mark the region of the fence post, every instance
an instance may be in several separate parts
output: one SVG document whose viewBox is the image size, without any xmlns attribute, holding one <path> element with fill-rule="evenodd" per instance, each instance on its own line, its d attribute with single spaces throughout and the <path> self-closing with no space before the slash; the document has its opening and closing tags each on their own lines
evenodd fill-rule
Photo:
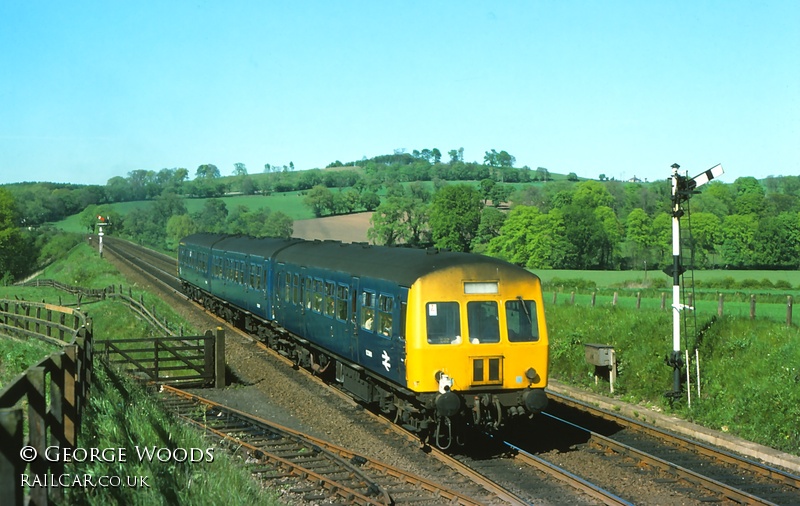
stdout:
<svg viewBox="0 0 800 506">
<path fill-rule="evenodd" d="M 63 380 L 63 364 L 62 360 L 63 352 L 58 352 L 50 355 L 50 359 L 53 365 L 53 368 L 50 373 L 50 385 L 49 389 L 50 403 L 50 415 L 49 428 L 51 436 L 50 445 L 59 448 L 66 446 L 64 439 Z M 64 463 L 62 459 L 56 459 L 56 462 L 51 462 L 50 471 L 54 476 L 61 476 L 64 472 Z M 59 486 L 51 489 L 51 498 L 58 500 L 63 499 L 63 488 Z"/>
<path fill-rule="evenodd" d="M 42 476 L 47 473 L 47 462 L 44 457 L 47 447 L 47 436 L 46 432 L 47 410 L 45 391 L 45 367 L 30 367 L 26 372 L 26 377 L 29 384 L 28 399 L 29 445 L 36 449 L 38 457 L 30 463 L 31 474 Z M 30 502 L 34 504 L 48 504 L 48 491 L 47 486 L 30 486 Z"/>
<path fill-rule="evenodd" d="M 636 308 L 639 309 L 640 309 L 641 305 L 641 292 L 637 292 L 637 297 Z"/>
<path fill-rule="evenodd" d="M 226 384 L 225 352 L 225 335 L 223 327 L 217 327 L 214 343 L 215 357 L 215 388 L 224 388 Z"/>
<path fill-rule="evenodd" d="M 612 302 L 612 306 L 616 307 L 618 300 L 618 292 L 614 292 Z"/>
<path fill-rule="evenodd" d="M 596 303 L 596 297 L 597 293 L 595 290 L 592 294 L 591 302 L 591 306 L 594 307 L 595 307 Z"/>
<path fill-rule="evenodd" d="M 25 471 L 25 464 L 20 457 L 20 452 L 23 446 L 23 420 L 22 407 L 13 409 L 0 409 L 0 440 L 5 441 L 0 447 L 0 497 L 4 497 L 11 505 L 22 506 L 24 497 L 24 487 L 19 486 L 18 479 Z"/>
<path fill-rule="evenodd" d="M 788 294 L 787 299 L 786 325 L 791 328 L 792 322 L 792 314 L 793 298 L 790 294 L 789 296 Z"/>
<path fill-rule="evenodd" d="M 724 302 L 724 294 L 720 293 L 718 295 L 718 304 L 717 313 L 720 318 L 723 314 Z"/>
<path fill-rule="evenodd" d="M 572 291 L 571 293 L 570 300 L 570 304 L 573 305 L 574 305 L 575 299 L 575 291 Z"/>
<path fill-rule="evenodd" d="M 77 437 L 76 422 L 77 418 L 76 377 L 76 361 L 78 350 L 78 346 L 74 344 L 65 347 L 62 362 L 62 368 L 64 377 L 63 382 L 63 390 L 64 402 L 62 407 L 63 411 L 64 440 L 66 446 L 75 447 L 77 443 Z"/>
<path fill-rule="evenodd" d="M 662 291 L 661 298 L 661 303 L 660 307 L 662 311 L 665 310 L 666 306 L 666 293 L 663 293 Z"/>
<path fill-rule="evenodd" d="M 554 291 L 553 294 L 553 299 L 552 304 L 554 305 L 556 304 L 557 296 L 557 291 Z"/>
<path fill-rule="evenodd" d="M 750 318 L 751 320 L 755 319 L 756 315 L 756 301 L 755 294 L 751 294 L 750 299 Z"/>
</svg>

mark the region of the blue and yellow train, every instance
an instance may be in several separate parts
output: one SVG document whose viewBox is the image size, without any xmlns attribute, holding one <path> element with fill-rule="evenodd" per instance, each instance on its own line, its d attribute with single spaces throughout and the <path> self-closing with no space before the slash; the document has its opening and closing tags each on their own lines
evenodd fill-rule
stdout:
<svg viewBox="0 0 800 506">
<path fill-rule="evenodd" d="M 178 253 L 179 273 L 185 294 L 210 310 L 264 340 L 270 346 L 302 366 L 314 370 L 364 402 L 374 406 L 441 447 L 447 447 L 467 428 L 498 429 L 513 418 L 526 418 L 541 411 L 547 404 L 548 340 L 539 278 L 526 270 L 494 258 L 464 253 L 293 239 L 261 238 L 197 233 L 181 240 Z"/>
</svg>

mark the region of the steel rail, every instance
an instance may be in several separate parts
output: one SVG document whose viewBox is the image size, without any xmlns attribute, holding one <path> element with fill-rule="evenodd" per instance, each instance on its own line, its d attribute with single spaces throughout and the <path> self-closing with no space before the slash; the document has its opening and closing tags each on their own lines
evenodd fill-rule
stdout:
<svg viewBox="0 0 800 506">
<path fill-rule="evenodd" d="M 655 456 L 651 455 L 580 426 L 547 413 L 541 414 L 590 434 L 591 440 L 597 445 L 611 450 L 618 454 L 630 457 L 694 485 L 702 487 L 712 492 L 741 504 L 759 504 L 769 506 L 779 506 L 774 503 L 741 490 Z"/>
</svg>

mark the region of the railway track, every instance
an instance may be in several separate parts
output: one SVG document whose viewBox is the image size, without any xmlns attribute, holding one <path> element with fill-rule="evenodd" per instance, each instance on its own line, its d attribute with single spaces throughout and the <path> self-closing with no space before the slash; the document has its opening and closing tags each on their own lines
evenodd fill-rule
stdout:
<svg viewBox="0 0 800 506">
<path fill-rule="evenodd" d="M 236 454 L 246 453 L 245 461 L 252 473 L 262 480 L 300 495 L 306 501 L 345 501 L 349 504 L 370 505 L 408 504 L 423 505 L 448 504 L 473 505 L 482 504 L 457 491 L 394 467 L 354 453 L 346 449 L 230 408 L 210 400 L 164 385 L 159 396 L 163 405 L 187 422 L 196 426 L 224 443 L 227 448 Z"/>
<path fill-rule="evenodd" d="M 709 500 L 724 500 L 742 504 L 768 504 L 791 505 L 800 504 L 800 476 L 725 450 L 682 436 L 670 431 L 602 409 L 566 396 L 550 392 L 551 399 L 558 404 L 576 409 L 597 419 L 612 423 L 621 429 L 606 431 L 613 434 L 604 435 L 548 413 L 557 423 L 570 425 L 574 430 L 584 434 L 585 443 L 578 445 L 582 449 L 605 456 L 611 465 L 626 465 L 648 470 L 662 483 L 674 483 L 677 487 L 694 489 Z M 598 427 L 609 427 L 606 422 Z"/>
<path fill-rule="evenodd" d="M 558 498 L 554 503 L 609 504 L 667 504 L 658 497 L 647 495 L 649 491 L 693 498 L 699 504 L 706 500 L 745 504 L 800 504 L 797 476 L 714 448 L 689 439 L 662 432 L 648 432 L 646 425 L 548 391 L 558 403 L 604 421 L 605 425 L 616 427 L 613 439 L 595 431 L 580 428 L 577 424 L 552 418 L 546 423 L 561 425 L 560 431 L 572 431 L 581 434 L 569 436 L 578 443 L 556 456 L 561 457 L 572 454 L 573 459 L 549 458 L 547 448 L 537 447 L 524 440 L 498 443 L 493 459 L 460 458 L 461 463 L 447 462 L 453 456 L 431 454 L 474 481 L 484 480 L 487 488 L 504 503 L 517 504 L 540 502 L 543 495 Z M 154 264 L 156 268 L 145 268 L 151 277 L 171 277 L 160 283 L 172 292 L 179 292 L 174 259 L 159 254 L 119 252 L 126 247 L 116 243 L 112 247 L 117 255 L 136 266 Z M 607 477 L 586 473 L 572 464 L 581 458 L 598 461 L 598 468 L 616 468 L 615 476 L 624 478 L 609 482 Z M 651 480 L 655 488 L 641 487 L 641 492 L 630 494 L 631 482 Z M 580 492 L 565 492 L 565 484 Z M 574 499 L 565 499 L 565 494 L 575 493 Z M 681 501 L 673 504 L 694 504 Z M 514 458 L 496 458 L 502 455 Z"/>
</svg>

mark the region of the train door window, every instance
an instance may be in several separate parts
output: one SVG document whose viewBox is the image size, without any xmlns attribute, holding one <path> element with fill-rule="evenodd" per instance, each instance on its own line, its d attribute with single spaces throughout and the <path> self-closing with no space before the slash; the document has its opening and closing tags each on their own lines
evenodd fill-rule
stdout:
<svg viewBox="0 0 800 506">
<path fill-rule="evenodd" d="M 314 279 L 313 286 L 314 284 L 314 290 L 312 304 L 312 311 L 319 313 L 322 311 L 323 287 L 323 281 L 319 279 Z"/>
<path fill-rule="evenodd" d="M 508 336 L 509 342 L 524 342 L 537 341 L 539 340 L 535 301 L 531 300 L 522 300 L 521 298 L 516 300 L 508 300 L 505 304 Z"/>
<path fill-rule="evenodd" d="M 326 316 L 333 317 L 334 313 L 335 301 L 335 284 L 329 281 L 325 281 L 325 290 L 324 313 Z"/>
<path fill-rule="evenodd" d="M 299 274 L 295 273 L 293 276 L 293 303 L 296 305 L 300 305 L 302 300 L 301 295 L 301 282 Z"/>
<path fill-rule="evenodd" d="M 472 301 L 467 303 L 468 329 L 470 342 L 474 344 L 483 343 L 495 343 L 499 342 L 499 330 L 498 307 L 497 302 L 493 301 Z"/>
<path fill-rule="evenodd" d="M 392 334 L 393 320 L 392 316 L 393 308 L 393 299 L 391 296 L 380 294 L 378 301 L 378 331 L 385 336 L 389 336 Z"/>
<path fill-rule="evenodd" d="M 431 302 L 426 304 L 426 314 L 427 342 L 431 344 L 457 344 L 461 342 L 460 316 L 460 310 L 458 302 Z"/>
<path fill-rule="evenodd" d="M 287 272 L 284 278 L 284 283 L 282 287 L 283 291 L 283 300 L 287 303 L 291 301 L 291 274 Z"/>
<path fill-rule="evenodd" d="M 376 294 L 368 291 L 362 291 L 361 296 L 361 311 L 360 326 L 365 330 L 370 331 L 374 331 L 375 308 L 376 302 Z"/>
<path fill-rule="evenodd" d="M 304 296 L 305 300 L 304 301 L 305 308 L 310 310 L 312 307 L 312 299 L 313 295 L 312 290 L 312 284 L 313 280 L 309 277 L 305 278 Z"/>
<path fill-rule="evenodd" d="M 345 321 L 347 320 L 348 310 L 349 287 L 345 285 L 337 285 L 336 312 L 336 317 L 338 320 Z"/>
<path fill-rule="evenodd" d="M 256 289 L 260 290 L 262 288 L 263 284 L 262 285 L 263 279 L 263 269 L 261 265 L 260 264 L 256 266 Z"/>
</svg>

